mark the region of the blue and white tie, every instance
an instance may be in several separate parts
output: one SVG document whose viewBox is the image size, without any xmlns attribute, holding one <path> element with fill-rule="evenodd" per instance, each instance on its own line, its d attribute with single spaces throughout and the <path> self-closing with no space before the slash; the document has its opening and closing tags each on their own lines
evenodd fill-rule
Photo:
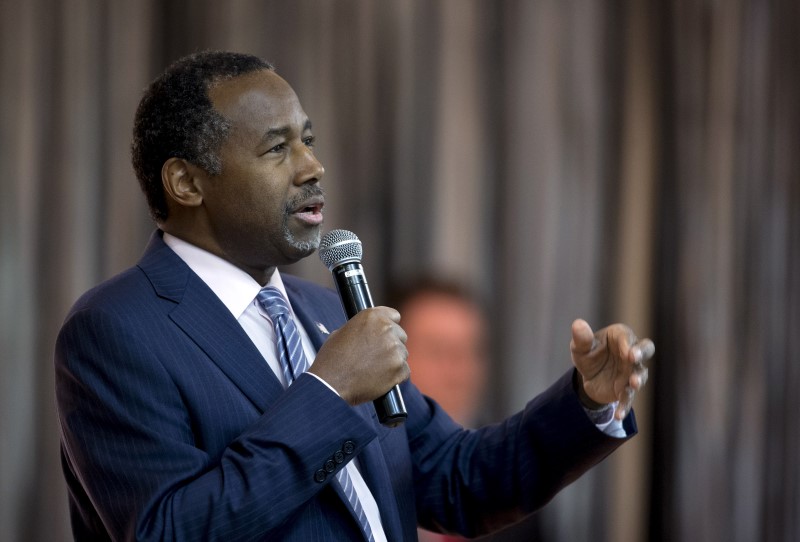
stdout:
<svg viewBox="0 0 800 542">
<path fill-rule="evenodd" d="M 278 356 L 287 385 L 291 385 L 295 379 L 309 368 L 309 364 L 303 350 L 301 340 L 289 308 L 287 301 L 278 289 L 272 286 L 267 286 L 261 290 L 257 296 L 257 301 L 270 317 L 275 330 Z M 343 490 L 353 510 L 368 541 L 373 542 L 374 538 L 367 518 L 346 468 L 342 468 L 337 474 L 336 478 Z"/>
</svg>

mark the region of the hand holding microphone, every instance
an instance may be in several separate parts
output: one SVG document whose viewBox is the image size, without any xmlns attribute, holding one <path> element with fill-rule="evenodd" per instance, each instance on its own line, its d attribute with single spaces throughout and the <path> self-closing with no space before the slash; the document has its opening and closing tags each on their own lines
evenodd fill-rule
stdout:
<svg viewBox="0 0 800 542">
<path fill-rule="evenodd" d="M 350 320 L 347 325 L 332 334 L 320 350 L 318 357 L 330 354 L 339 361 L 338 367 L 332 367 L 331 374 L 315 372 L 338 391 L 347 400 L 354 404 L 372 399 L 381 424 L 394 427 L 406 420 L 407 413 L 398 384 L 408 378 L 407 353 L 405 346 L 406 336 L 399 324 L 400 316 L 398 312 L 388 307 L 374 307 L 361 263 L 362 250 L 361 243 L 354 233 L 344 230 L 333 230 L 323 237 L 319 250 L 320 258 L 332 274 L 346 314 Z M 312 368 L 326 370 L 315 363 Z"/>
</svg>

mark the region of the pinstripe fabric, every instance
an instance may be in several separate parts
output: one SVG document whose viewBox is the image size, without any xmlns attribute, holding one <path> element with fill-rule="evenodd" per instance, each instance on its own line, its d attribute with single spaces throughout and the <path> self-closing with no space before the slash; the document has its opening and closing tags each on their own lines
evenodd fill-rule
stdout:
<svg viewBox="0 0 800 542">
<path fill-rule="evenodd" d="M 291 316 L 291 312 L 287 302 L 277 288 L 269 286 L 262 289 L 257 296 L 258 302 L 269 316 L 275 329 L 278 355 L 285 379 L 290 386 L 297 377 L 308 370 L 309 364 L 303 351 L 299 333 Z M 374 542 L 374 537 L 365 513 L 347 470 L 343 468 L 336 475 L 336 479 L 340 485 L 366 537 L 368 542 Z"/>
<path fill-rule="evenodd" d="M 401 386 L 409 417 L 405 425 L 391 430 L 380 425 L 371 404 L 350 407 L 312 375 L 301 375 L 285 390 L 237 321 L 207 286 L 165 244 L 157 232 L 139 264 L 83 295 L 70 312 L 59 334 L 55 352 L 56 397 L 61 434 L 62 458 L 75 540 L 221 540 L 329 542 L 364 538 L 338 484 L 316 481 L 313 476 L 348 440 L 354 443 L 363 476 L 377 502 L 388 541 L 415 542 L 417 524 L 475 536 L 534 509 L 624 441 L 604 436 L 589 422 L 572 389 L 571 371 L 507 422 L 475 431 L 463 431 L 408 381 Z M 286 275 L 283 282 L 296 315 L 318 350 L 326 339 L 318 324 L 333 332 L 347 320 L 335 291 Z M 625 429 L 635 430 L 631 416 Z"/>
</svg>

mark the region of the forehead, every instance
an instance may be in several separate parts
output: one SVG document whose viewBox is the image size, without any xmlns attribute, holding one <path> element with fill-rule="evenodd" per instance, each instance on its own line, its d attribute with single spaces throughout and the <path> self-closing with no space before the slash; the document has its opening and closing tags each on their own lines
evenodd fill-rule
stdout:
<svg viewBox="0 0 800 542">
<path fill-rule="evenodd" d="M 261 70 L 213 83 L 208 90 L 209 97 L 215 109 L 236 126 L 241 127 L 251 126 L 256 129 L 260 129 L 267 125 L 278 125 L 305 124 L 306 116 L 294 91 L 286 81 L 274 72 L 269 70 Z"/>
<path fill-rule="evenodd" d="M 406 323 L 414 319 L 430 321 L 437 325 L 441 323 L 448 323 L 457 318 L 461 320 L 472 320 L 478 325 L 482 318 L 480 310 L 477 306 L 466 299 L 442 292 L 423 292 L 414 296 L 403 304 L 402 311 L 406 318 Z"/>
</svg>

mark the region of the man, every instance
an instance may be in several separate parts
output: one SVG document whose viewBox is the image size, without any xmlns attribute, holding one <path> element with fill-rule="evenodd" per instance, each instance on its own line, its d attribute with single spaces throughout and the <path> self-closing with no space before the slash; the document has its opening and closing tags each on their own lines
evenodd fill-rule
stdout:
<svg viewBox="0 0 800 542">
<path fill-rule="evenodd" d="M 481 410 L 489 372 L 489 362 L 487 358 L 488 327 L 484 312 L 478 300 L 464 287 L 455 281 L 429 276 L 422 276 L 393 289 L 388 296 L 388 304 L 402 314 L 402 327 L 407 334 L 408 365 L 411 371 L 413 384 L 425 395 L 434 399 L 454 421 L 466 427 L 475 427 L 481 419 Z"/>
<path fill-rule="evenodd" d="M 473 535 L 492 530 L 531 512 L 624 441 L 597 430 L 610 423 L 590 416 L 626 418 L 616 430 L 628 437 L 636 431 L 629 401 L 646 376 L 641 362 L 652 356 L 652 342 L 638 341 L 626 326 L 616 325 L 594 334 L 582 320 L 573 325 L 573 361 L 577 366 L 522 412 L 499 425 L 467 433 L 407 381 L 405 338 L 396 310 L 384 307 L 365 310 L 346 323 L 338 298 L 332 291 L 276 272 L 276 267 L 308 256 L 318 247 L 324 202 L 320 184 L 324 169 L 314 156 L 311 125 L 292 88 L 259 58 L 231 53 L 207 52 L 180 59 L 149 87 L 138 109 L 134 128 L 133 163 L 158 227 L 139 264 L 82 296 L 68 315 L 55 347 L 56 391 L 62 434 L 62 456 L 76 540 L 415 540 L 415 525 Z M 380 426 L 370 401 L 400 383 L 409 415 L 405 425 L 392 429 Z"/>
</svg>

